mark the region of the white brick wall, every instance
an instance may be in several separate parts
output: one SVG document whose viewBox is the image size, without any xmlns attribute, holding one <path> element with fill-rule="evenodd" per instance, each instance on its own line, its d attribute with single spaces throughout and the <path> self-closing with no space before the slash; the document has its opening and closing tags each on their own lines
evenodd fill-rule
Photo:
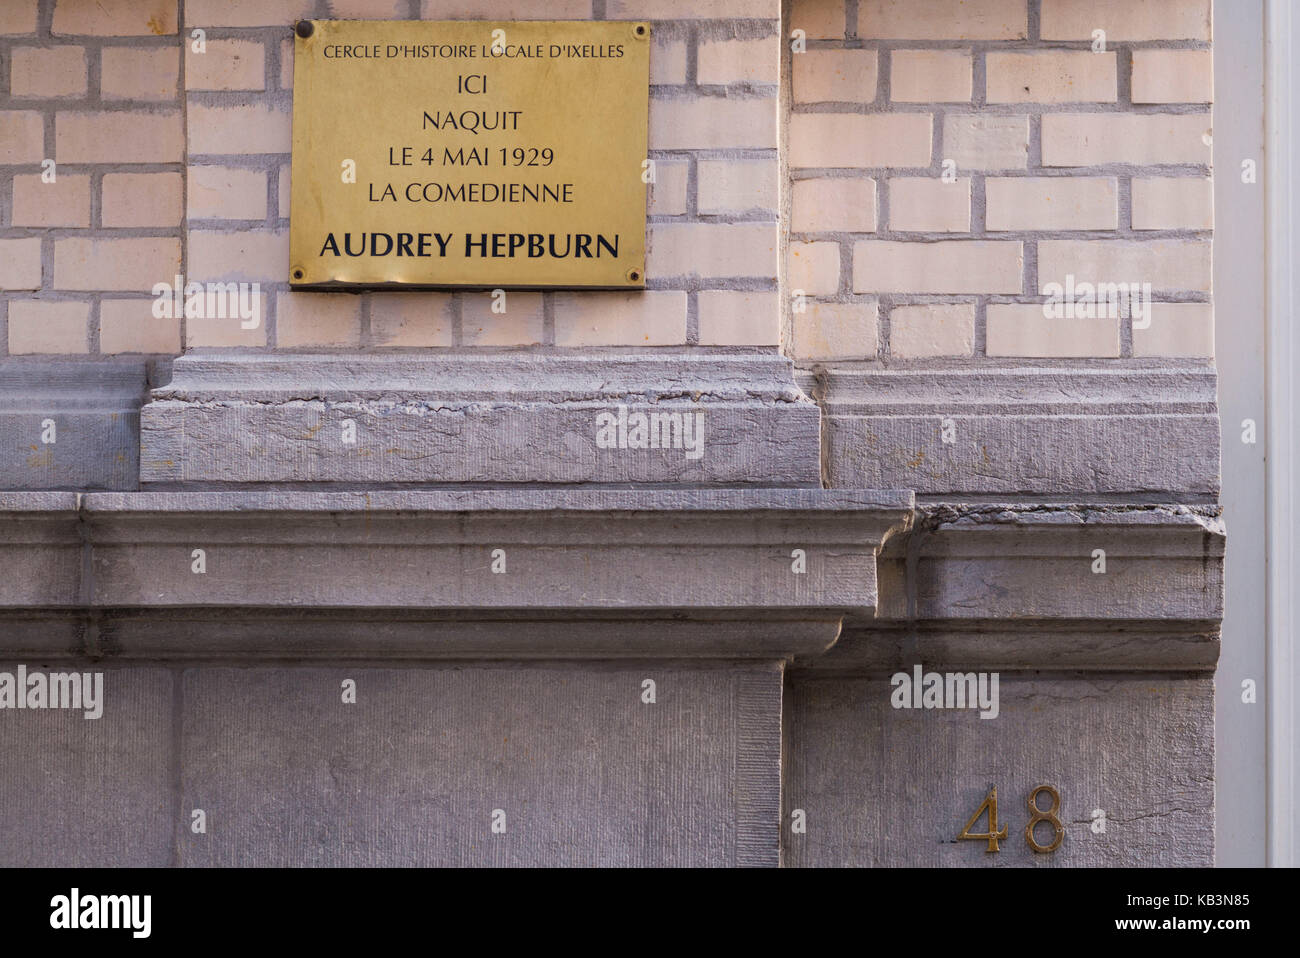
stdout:
<svg viewBox="0 0 1300 958">
<path fill-rule="evenodd" d="M 0 355 L 61 354 L 176 353 L 181 345 L 180 321 L 152 316 L 149 295 L 154 283 L 173 281 L 183 262 L 184 109 L 180 101 L 181 47 L 176 0 L 8 0 L 0 18 L 0 132 Z"/>
<path fill-rule="evenodd" d="M 789 88 L 790 247 L 786 259 L 786 343 L 798 359 L 854 358 L 872 343 L 871 358 L 923 361 L 959 359 L 1211 357 L 1210 252 L 1213 207 L 1209 165 L 1213 80 L 1207 0 L 793 0 L 786 32 L 804 30 L 806 51 L 787 51 Z M 1156 302 L 1149 326 L 1123 315 L 1098 319 L 1047 319 L 1043 284 L 1071 279 L 1084 283 L 1149 283 Z M 793 294 L 801 288 L 815 304 L 796 314 Z M 871 329 L 845 330 L 846 321 L 873 324 Z M 1105 30 L 1106 44 L 1093 49 L 1096 29 Z M 848 64 L 873 75 L 851 78 Z"/>
<path fill-rule="evenodd" d="M 799 358 L 870 357 L 915 360 L 993 356 L 1126 358 L 1209 354 L 1210 104 L 1213 99 L 1208 0 L 791 0 L 786 24 L 775 0 L 307 0 L 186 0 L 182 24 L 178 0 L 11 0 L 0 16 L 0 293 L 0 351 L 153 353 L 209 344 L 269 348 L 431 348 L 458 346 L 782 345 Z M 651 76 L 648 294 L 638 297 L 579 293 L 511 294 L 506 314 L 492 313 L 478 293 L 367 294 L 296 302 L 286 284 L 293 45 L 285 26 L 301 16 L 384 18 L 584 18 L 601 15 L 653 21 Z M 1084 279 L 1090 271 L 1125 273 L 1102 279 L 1150 281 L 1163 306 L 1144 329 L 1124 319 L 1069 330 L 1033 320 L 1042 284 L 1063 271 Z M 151 320 L 138 309 L 153 282 L 169 281 L 180 265 L 188 273 L 253 278 L 264 285 L 263 324 L 252 331 L 226 321 Z M 197 26 L 209 31 L 206 53 L 191 51 L 187 33 Z M 45 313 L 12 308 L 19 301 L 69 305 Z M 39 180 L 46 157 L 60 164 L 56 184 Z M 784 38 L 802 29 L 807 51 L 793 54 Z M 31 331 L 37 314 L 59 317 L 42 334 Z M 1092 52 L 1093 29 L 1106 30 L 1107 49 Z M 795 314 L 790 294 L 797 288 L 812 301 Z M 782 248 L 779 215 L 788 211 L 789 245 Z M 307 303 L 329 301 L 314 326 Z M 780 182 L 782 135 L 790 178 Z"/>
</svg>

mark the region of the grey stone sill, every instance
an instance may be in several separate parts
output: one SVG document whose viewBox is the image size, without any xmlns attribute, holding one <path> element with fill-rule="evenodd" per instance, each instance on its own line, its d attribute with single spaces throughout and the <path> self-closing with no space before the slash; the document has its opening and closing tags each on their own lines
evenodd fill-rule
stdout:
<svg viewBox="0 0 1300 958">
<path fill-rule="evenodd" d="M 736 352 L 690 352 L 669 350 L 575 353 L 535 351 L 507 353 L 458 352 L 433 354 L 373 353 L 311 353 L 191 352 L 177 358 L 172 368 L 173 381 L 152 391 L 151 402 L 218 403 L 275 403 L 322 400 L 380 401 L 400 405 L 466 405 L 474 403 L 524 404 L 538 402 L 560 405 L 635 399 L 644 402 L 708 399 L 812 406 L 812 401 L 794 384 L 792 361 L 776 353 Z"/>
<path fill-rule="evenodd" d="M 945 504 L 920 506 L 910 532 L 885 544 L 878 561 L 881 598 L 874 622 L 847 621 L 845 633 L 828 655 L 796 663 L 814 669 L 889 671 L 919 663 L 942 662 L 953 668 L 1213 672 L 1218 658 L 1223 610 L 1225 529 L 1217 506 L 1005 503 L 994 505 Z"/>
<path fill-rule="evenodd" d="M 0 458 L 0 488 L 18 490 L 103 490 L 136 488 L 139 480 L 139 408 L 147 393 L 148 368 L 145 362 L 96 358 L 83 361 L 9 358 L 0 361 L 0 440 L 10 454 Z"/>
<path fill-rule="evenodd" d="M 882 366 L 875 363 L 832 363 L 797 372 L 795 380 L 821 404 L 824 413 L 823 452 L 827 484 L 835 487 L 910 488 L 920 496 L 954 497 L 984 495 L 1013 500 L 1017 496 L 1143 495 L 1146 501 L 1206 501 L 1218 497 L 1220 436 L 1216 397 L 1216 375 L 1212 366 L 1190 362 L 1174 367 L 1093 365 L 1081 360 L 1066 365 Z"/>
<path fill-rule="evenodd" d="M 451 491 L 0 494 L 0 654 L 216 660 L 331 658 L 705 658 L 787 660 L 801 667 L 872 670 L 934 659 L 1007 668 L 1211 670 L 1217 658 L 1223 589 L 1223 527 L 1214 507 L 1008 504 L 915 506 L 911 492 L 800 489 L 506 490 Z M 205 572 L 192 571 L 195 549 L 203 549 Z M 497 549 L 504 551 L 505 573 L 491 571 Z M 1106 553 L 1106 572 L 1093 572 L 1098 548 Z M 802 550 L 807 571 L 795 573 L 795 550 Z"/>
<path fill-rule="evenodd" d="M 908 541 L 890 543 L 879 558 L 883 597 L 876 615 L 886 620 L 982 620 L 993 619 L 1082 620 L 1214 623 L 1222 618 L 1225 530 L 1217 505 L 999 505 L 934 505 L 921 508 Z"/>
<path fill-rule="evenodd" d="M 434 487 L 445 484 L 673 484 L 820 488 L 820 410 L 794 383 L 792 361 L 775 353 L 669 351 L 652 352 L 440 354 L 187 354 L 173 363 L 171 383 L 155 390 L 140 412 L 140 482 L 158 490 L 247 488 L 292 483 L 325 489 L 378 486 Z M 657 417 L 666 447 L 638 448 L 639 439 L 627 444 L 627 420 L 636 416 Z M 622 439 L 613 447 L 601 425 L 607 416 L 623 417 Z"/>
<path fill-rule="evenodd" d="M 734 490 L 503 490 L 330 493 L 283 491 L 207 493 L 0 493 L 0 653 L 190 657 L 350 655 L 416 657 L 701 657 L 785 659 L 830 647 L 847 612 L 870 618 L 876 605 L 876 553 L 886 538 L 910 524 L 914 497 L 901 491 Z M 195 550 L 202 550 L 203 573 L 194 572 Z"/>
</svg>

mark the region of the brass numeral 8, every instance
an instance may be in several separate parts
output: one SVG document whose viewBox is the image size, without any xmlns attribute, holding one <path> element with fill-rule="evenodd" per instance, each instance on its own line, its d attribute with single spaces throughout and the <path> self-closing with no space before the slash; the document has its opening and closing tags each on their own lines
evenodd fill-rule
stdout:
<svg viewBox="0 0 1300 958">
<path fill-rule="evenodd" d="M 1061 798 L 1059 792 L 1051 785 L 1040 785 L 1031 792 L 1027 799 L 1027 803 L 1031 817 L 1025 829 L 1026 841 L 1035 853 L 1049 853 L 1055 851 L 1061 844 L 1065 834 L 1065 829 L 1057 817 L 1060 809 Z M 1035 837 L 1035 827 L 1041 822 L 1051 823 L 1055 833 L 1054 840 L 1048 845 L 1040 845 Z M 1038 794 L 1045 792 L 1051 796 L 1052 804 L 1048 810 L 1041 809 L 1037 803 Z"/>
</svg>

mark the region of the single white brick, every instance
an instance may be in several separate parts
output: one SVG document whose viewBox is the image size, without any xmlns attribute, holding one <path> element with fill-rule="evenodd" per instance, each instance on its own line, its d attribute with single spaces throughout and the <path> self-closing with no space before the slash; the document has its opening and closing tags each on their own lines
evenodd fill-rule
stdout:
<svg viewBox="0 0 1300 958">
<path fill-rule="evenodd" d="M 1042 117 L 1042 159 L 1045 166 L 1084 166 L 1111 163 L 1126 163 L 1138 165 L 1167 164 L 1210 164 L 1211 150 L 1207 138 L 1212 133 L 1210 114 L 1168 115 L 1162 114 L 1086 113 L 1082 114 L 1047 114 Z"/>
<path fill-rule="evenodd" d="M 651 49 L 650 68 L 650 84 L 667 85 L 679 85 L 687 82 L 687 48 L 684 40 L 656 36 Z"/>
<path fill-rule="evenodd" d="M 1003 103 L 1116 102 L 1118 93 L 1117 54 L 1112 51 L 1105 52 L 1053 50 L 1025 52 L 988 52 L 987 57 L 987 103 Z"/>
<path fill-rule="evenodd" d="M 319 346 L 332 347 L 360 345 L 360 297 L 356 296 L 290 291 L 278 293 L 276 300 L 276 344 L 281 347 Z"/>
<path fill-rule="evenodd" d="M 1118 186 L 1115 177 L 1014 177 L 1010 178 L 987 178 L 986 183 L 986 228 L 991 231 L 1037 230 L 1115 230 L 1118 224 Z"/>
<path fill-rule="evenodd" d="M 462 341 L 464 346 L 502 346 L 533 345 L 542 342 L 544 325 L 544 307 L 542 294 L 506 291 L 504 302 L 491 292 L 467 292 L 462 295 Z M 493 312 L 493 302 L 503 302 L 506 312 Z"/>
<path fill-rule="evenodd" d="M 88 87 L 86 50 L 80 46 L 64 45 L 52 47 L 14 47 L 10 55 L 10 94 L 14 97 L 84 97 Z"/>
<path fill-rule="evenodd" d="M 39 163 L 44 157 L 44 132 L 42 114 L 34 110 L 12 111 L 0 111 L 0 165 Z"/>
<path fill-rule="evenodd" d="M 54 182 L 46 182 L 40 174 L 17 174 L 13 179 L 12 226 L 20 227 L 88 227 L 90 223 L 90 175 L 66 174 L 57 176 Z"/>
<path fill-rule="evenodd" d="M 655 158 L 654 163 L 654 182 L 648 185 L 648 210 L 651 214 L 662 215 L 682 215 L 688 211 L 687 191 L 690 161 L 661 158 Z"/>
<path fill-rule="evenodd" d="M 330 13 L 333 17 L 341 19 L 406 19 L 408 11 L 407 0 L 329 0 Z"/>
<path fill-rule="evenodd" d="M 650 247 L 647 258 L 647 274 L 654 278 L 677 277 L 733 278 L 745 277 L 776 278 L 778 231 L 775 223 L 744 223 L 732 224 L 663 222 L 649 225 Z"/>
<path fill-rule="evenodd" d="M 1027 38 L 1028 10 L 1026 0 L 859 0 L 857 30 L 858 37 L 881 39 L 969 40 L 1010 40 Z"/>
<path fill-rule="evenodd" d="M 131 298 L 127 299 L 103 299 L 100 308 L 100 353 L 108 355 L 132 353 L 173 355 L 180 352 L 180 317 L 157 317 L 153 315 L 154 299 Z"/>
<path fill-rule="evenodd" d="M 186 348 L 239 346 L 258 347 L 267 345 L 268 294 L 260 291 L 254 299 L 254 320 L 245 320 L 238 316 L 190 317 L 185 319 L 185 334 Z M 245 329 L 244 323 L 254 321 L 255 325 Z"/>
<path fill-rule="evenodd" d="M 889 182 L 890 198 L 890 229 L 902 231 L 946 232 L 969 232 L 971 213 L 971 179 L 959 178 L 952 182 L 947 182 L 937 176 L 892 178 Z"/>
<path fill-rule="evenodd" d="M 792 57 L 792 84 L 794 100 L 799 103 L 816 102 L 841 102 L 870 103 L 876 98 L 878 68 L 877 51 L 861 49 L 811 49 Z"/>
<path fill-rule="evenodd" d="M 82 354 L 89 353 L 88 324 L 91 304 L 83 302 L 61 301 L 15 300 L 9 303 L 8 340 L 10 354 Z"/>
<path fill-rule="evenodd" d="M 1017 242 L 970 240 L 952 240 L 923 243 L 904 241 L 863 240 L 855 243 L 853 261 L 853 291 L 860 293 L 888 292 L 954 294 L 991 293 L 1020 293 L 1023 286 L 1023 244 Z"/>
<path fill-rule="evenodd" d="M 1192 103 L 1211 103 L 1213 99 L 1213 63 L 1211 50 L 1184 50 L 1140 49 L 1132 52 L 1132 101 L 1137 104 Z"/>
<path fill-rule="evenodd" d="M 1047 318 L 1041 304 L 990 304 L 987 308 L 986 352 L 989 357 L 1080 358 L 1114 358 L 1120 355 L 1119 319 L 1115 318 Z"/>
<path fill-rule="evenodd" d="M 606 0 L 606 17 L 613 20 L 622 19 L 672 20 L 693 18 L 706 19 L 777 19 L 780 15 L 780 0 L 677 0 Z M 436 0 L 436 2 L 457 2 L 464 6 L 480 6 L 484 0 Z M 548 0 L 545 9 L 546 18 L 559 18 L 560 14 L 552 9 L 552 0 Z M 574 7 L 578 0 L 557 0 L 563 4 Z M 523 5 L 518 0 L 511 4 L 517 9 Z M 576 18 L 590 17 L 589 10 Z M 528 0 L 529 6 L 537 0 Z M 585 5 L 591 0 L 582 0 Z"/>
<path fill-rule="evenodd" d="M 118 100 L 171 101 L 176 99 L 178 91 L 180 55 L 175 48 L 157 48 L 135 49 L 127 47 L 104 47 L 101 57 L 101 96 L 105 101 Z"/>
<path fill-rule="evenodd" d="M 36 4 L 0 4 L 0 36 L 9 36 L 31 34 L 36 33 L 39 8 Z"/>
<path fill-rule="evenodd" d="M 877 221 L 876 184 L 874 179 L 855 177 L 796 179 L 792 185 L 792 202 L 791 229 L 798 233 L 831 231 L 864 232 L 875 232 Z"/>
<path fill-rule="evenodd" d="M 786 264 L 787 276 L 787 286 L 791 291 L 800 290 L 806 295 L 813 296 L 833 295 L 839 288 L 840 264 L 840 244 L 832 242 L 792 242 L 788 244 Z"/>
<path fill-rule="evenodd" d="M 375 346 L 408 347 L 445 347 L 453 345 L 452 328 L 452 293 L 403 291 L 399 292 L 369 294 L 371 338 Z"/>
<path fill-rule="evenodd" d="M 775 157 L 770 160 L 752 159 L 700 160 L 698 166 L 698 205 L 700 213 L 707 214 L 759 211 L 775 213 L 778 203 L 778 182 L 779 164 Z"/>
<path fill-rule="evenodd" d="M 230 40 L 214 39 L 206 42 L 203 54 L 196 52 L 189 43 L 186 47 L 186 88 L 192 90 L 261 90 L 265 88 L 265 49 L 262 43 L 249 40 Z"/>
<path fill-rule="evenodd" d="M 808 303 L 804 312 L 794 312 L 792 352 L 799 360 L 827 360 L 876 359 L 878 347 L 878 305 L 874 302 L 856 302 L 852 303 Z"/>
<path fill-rule="evenodd" d="M 267 180 L 265 171 L 215 166 L 202 166 L 190 165 L 187 176 L 187 216 L 191 219 L 214 218 L 237 220 L 260 220 L 265 218 L 267 207 Z"/>
<path fill-rule="evenodd" d="M 779 293 L 775 291 L 756 291 L 752 292 L 713 290 L 705 290 L 698 294 L 699 345 L 775 345 L 780 343 L 780 310 Z"/>
<path fill-rule="evenodd" d="M 103 176 L 102 189 L 101 222 L 104 227 L 167 227 L 180 225 L 184 203 L 181 173 L 165 171 L 154 173 L 110 173 Z"/>
<path fill-rule="evenodd" d="M 51 31 L 53 35 L 140 36 L 151 37 L 177 34 L 177 0 L 56 0 Z"/>
<path fill-rule="evenodd" d="M 55 240 L 54 259 L 54 284 L 57 289 L 91 291 L 150 291 L 158 282 L 170 282 L 181 271 L 180 239 L 168 237 L 84 238 L 79 236 Z"/>
<path fill-rule="evenodd" d="M 1135 319 L 1133 331 L 1133 356 L 1138 357 L 1171 357 L 1212 358 L 1215 354 L 1213 307 L 1207 303 L 1153 303 L 1151 307 L 1150 324 L 1144 327 Z"/>
<path fill-rule="evenodd" d="M 686 343 L 687 293 L 677 290 L 638 292 L 571 292 L 554 294 L 555 345 L 565 347 L 640 345 L 645 346 L 680 345 Z"/>
<path fill-rule="evenodd" d="M 1132 182 L 1132 225 L 1135 230 L 1192 229 L 1212 229 L 1214 217 L 1212 179 L 1205 177 L 1155 177 L 1151 178 L 1134 178 Z"/>
<path fill-rule="evenodd" d="M 697 49 L 697 82 L 702 85 L 725 85 L 737 83 L 764 84 L 775 84 L 779 82 L 780 36 L 771 36 L 759 39 L 702 39 Z"/>
<path fill-rule="evenodd" d="M 286 27 L 300 19 L 311 17 L 315 12 L 316 0 L 278 0 L 274 3 L 268 3 L 264 0 L 185 0 L 185 24 L 190 27 L 198 26 L 207 29 L 214 27 L 241 27 L 264 26 Z"/>
<path fill-rule="evenodd" d="M 924 168 L 930 165 L 934 123 L 928 113 L 882 113 L 877 114 L 793 114 L 789 120 L 789 164 L 791 168 Z"/>
<path fill-rule="evenodd" d="M 802 29 L 807 39 L 842 39 L 846 33 L 846 14 L 844 0 L 794 0 L 790 21 L 790 32 Z"/>
<path fill-rule="evenodd" d="M 900 305 L 893 308 L 890 315 L 890 354 L 896 358 L 909 359 L 945 356 L 970 356 L 974 350 L 975 305 L 971 303 Z"/>
<path fill-rule="evenodd" d="M 28 238 L 8 239 L 0 238 L 0 291 L 32 291 L 40 289 L 42 285 L 41 238 Z"/>
<path fill-rule="evenodd" d="M 1184 239 L 1144 241 L 1108 240 L 1046 240 L 1038 242 L 1038 271 L 1040 286 L 1049 282 L 1066 283 L 1068 275 L 1089 283 L 1110 283 L 1151 284 L 1153 290 L 1187 290 L 1208 292 L 1212 286 L 1211 243 L 1206 240 Z"/>
<path fill-rule="evenodd" d="M 280 88 L 286 90 L 292 90 L 293 86 L 294 58 L 294 44 L 292 40 L 282 40 L 280 47 Z"/>
<path fill-rule="evenodd" d="M 944 140 L 942 160 L 953 160 L 958 171 L 990 171 L 1028 168 L 1029 120 L 1028 116 L 1007 116 L 976 114 L 950 114 L 944 117 Z"/>
<path fill-rule="evenodd" d="M 687 99 L 670 99 L 652 98 L 649 107 L 649 149 L 656 150 L 708 149 L 721 148 L 776 148 L 778 100 L 774 97 L 735 99 L 722 97 L 696 97 Z"/>
<path fill-rule="evenodd" d="M 289 153 L 291 149 L 291 115 L 288 110 L 265 104 L 253 104 L 234 106 L 211 106 L 190 102 L 187 112 L 187 130 L 190 154 L 238 154 Z"/>
<path fill-rule="evenodd" d="M 61 163 L 173 163 L 182 161 L 184 143 L 180 111 L 149 112 L 133 111 L 93 111 L 59 112 L 55 120 L 55 158 Z"/>
<path fill-rule="evenodd" d="M 278 177 L 278 197 L 279 217 L 283 219 L 290 216 L 291 206 L 291 166 L 286 164 L 280 167 Z"/>
<path fill-rule="evenodd" d="M 894 50 L 891 55 L 890 81 L 891 99 L 896 102 L 924 103 L 929 102 L 969 102 L 972 97 L 972 54 L 965 50 Z"/>
<path fill-rule="evenodd" d="M 1108 42 L 1174 39 L 1211 40 L 1211 0 L 1055 0 L 1042 0 L 1040 33 L 1044 40 L 1088 41 L 1092 39 L 1094 30 L 1102 29 Z"/>
<path fill-rule="evenodd" d="M 276 282 L 286 281 L 289 268 L 289 236 L 287 231 L 257 231 L 243 230 L 228 232 L 189 230 L 187 234 L 188 250 L 188 268 L 191 278 L 203 282 L 221 280 Z M 324 301 L 309 298 L 303 303 Z"/>
</svg>

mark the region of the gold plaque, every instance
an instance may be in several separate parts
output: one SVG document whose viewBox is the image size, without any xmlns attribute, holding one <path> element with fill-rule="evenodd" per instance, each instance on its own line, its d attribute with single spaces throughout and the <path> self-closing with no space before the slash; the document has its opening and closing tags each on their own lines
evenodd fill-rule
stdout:
<svg viewBox="0 0 1300 958">
<path fill-rule="evenodd" d="M 649 71 L 649 24 L 630 22 L 402 22 L 317 20 L 298 23 L 295 44 L 289 281 L 293 287 L 645 288 L 645 232 Z"/>
</svg>

